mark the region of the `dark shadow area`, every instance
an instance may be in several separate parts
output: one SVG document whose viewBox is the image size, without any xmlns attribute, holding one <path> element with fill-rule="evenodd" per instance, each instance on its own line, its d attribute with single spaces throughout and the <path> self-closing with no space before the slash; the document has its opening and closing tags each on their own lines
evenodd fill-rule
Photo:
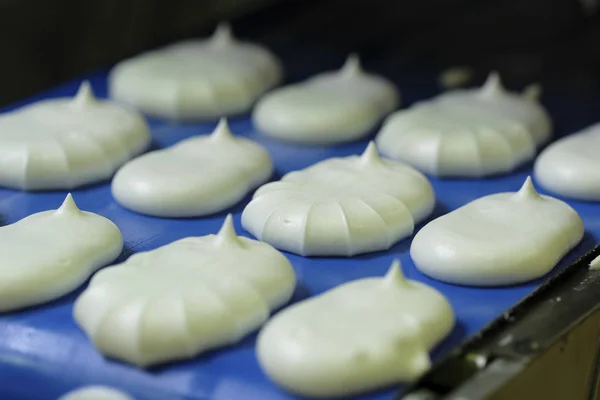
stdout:
<svg viewBox="0 0 600 400">
<path fill-rule="evenodd" d="M 298 281 L 293 295 L 292 298 L 288 304 L 280 308 L 281 309 L 286 307 L 289 305 L 308 299 L 311 295 L 309 288 L 302 282 Z M 277 311 L 280 309 L 276 310 Z"/>
<path fill-rule="evenodd" d="M 460 320 L 457 320 L 453 329 L 447 337 L 442 340 L 431 352 L 431 358 L 433 362 L 437 361 L 442 357 L 446 355 L 449 351 L 458 346 L 462 342 L 467 339 L 466 334 L 467 330 L 464 326 Z"/>
<path fill-rule="evenodd" d="M 163 147 L 158 143 L 156 139 L 152 139 L 149 146 L 145 152 L 139 155 L 158 150 L 161 150 Z"/>
<path fill-rule="evenodd" d="M 386 60 L 386 71 L 396 76 L 394 80 L 406 86 L 409 99 L 411 81 L 401 77 L 409 69 L 436 71 L 452 66 L 467 65 L 474 69 L 476 81 L 483 79 L 490 70 L 498 70 L 510 87 L 522 87 L 533 82 L 540 82 L 575 93 L 594 92 L 600 88 L 600 27 L 597 3 L 588 1 L 494 0 L 430 0 L 418 2 L 339 0 L 284 1 L 280 0 L 174 0 L 167 2 L 159 0 L 111 0 L 91 2 L 72 0 L 23 1 L 3 0 L 0 4 L 0 23 L 4 33 L 0 48 L 7 62 L 0 65 L 0 105 L 13 102 L 90 70 L 107 66 L 145 50 L 185 38 L 208 36 L 219 21 L 230 20 L 237 36 L 267 44 L 283 59 L 287 81 L 294 81 L 327 69 L 338 69 L 349 52 L 357 52 L 366 60 Z"/>
<path fill-rule="evenodd" d="M 157 235 L 153 235 L 148 237 L 141 241 L 135 242 L 131 242 L 125 241 L 122 252 L 116 260 L 111 264 L 117 264 L 123 262 L 133 254 L 137 251 L 134 250 L 138 247 L 143 246 L 153 242 L 156 239 L 161 235 Z"/>
</svg>

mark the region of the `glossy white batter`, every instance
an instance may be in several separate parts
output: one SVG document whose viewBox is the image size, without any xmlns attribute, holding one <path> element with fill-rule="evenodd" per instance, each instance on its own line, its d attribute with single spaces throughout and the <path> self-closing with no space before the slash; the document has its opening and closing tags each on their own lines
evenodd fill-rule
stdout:
<svg viewBox="0 0 600 400">
<path fill-rule="evenodd" d="M 236 343 L 265 322 L 271 311 L 288 302 L 294 291 L 296 280 L 293 268 L 284 256 L 267 244 L 237 236 L 233 228 L 231 216 L 228 216 L 218 235 L 185 238 L 154 250 L 133 255 L 125 263 L 101 270 L 92 279 L 88 287 L 75 302 L 74 318 L 99 350 L 105 355 L 144 367 L 169 361 L 190 358 L 211 349 Z"/>
<path fill-rule="evenodd" d="M 507 119 L 524 126 L 531 134 L 537 146 L 546 142 L 551 138 L 552 123 L 548 114 L 538 100 L 540 90 L 538 85 L 529 86 L 523 93 L 508 92 L 503 86 L 498 73 L 492 72 L 481 88 L 451 91 L 438 96 L 436 100 L 472 108 L 477 111 L 490 112 L 498 117 Z M 532 86 L 537 90 L 531 91 Z"/>
<path fill-rule="evenodd" d="M 272 161 L 266 150 L 259 145 L 247 139 L 233 136 L 225 119 L 222 119 L 212 134 L 199 136 L 184 140 L 169 148 L 148 153 L 137 158 L 124 165 L 116 174 L 112 183 L 112 193 L 115 199 L 126 208 L 145 214 L 164 217 L 187 217 L 208 215 L 228 208 L 243 199 L 250 191 L 266 181 L 272 175 Z"/>
<path fill-rule="evenodd" d="M 446 299 L 434 289 L 421 283 L 405 279 L 401 271 L 399 263 L 395 260 L 385 277 L 364 278 L 341 285 L 322 294 L 289 307 L 275 315 L 262 329 L 257 339 L 257 355 L 261 367 L 270 378 L 289 391 L 306 396 L 327 398 L 351 395 L 417 378 L 430 367 L 428 351 L 443 339 L 453 328 L 455 319 L 452 308 Z"/>
<path fill-rule="evenodd" d="M 264 47 L 251 43 L 239 41 L 232 36 L 228 25 L 222 23 L 211 38 L 201 40 L 197 39 L 176 43 L 163 48 L 145 53 L 119 63 L 114 67 L 109 76 L 109 88 L 110 96 L 120 101 L 130 104 L 151 115 L 172 119 L 205 119 L 243 113 L 247 111 L 261 94 L 278 84 L 282 78 L 282 68 L 278 59 Z"/>
<path fill-rule="evenodd" d="M 256 191 L 252 200 L 243 211 L 242 224 L 246 230 L 256 237 L 280 249 L 305 256 L 348 256 L 387 249 L 400 240 L 411 235 L 415 224 L 426 218 L 433 210 L 435 203 L 434 192 L 428 180 L 422 174 L 405 164 L 380 158 L 374 145 L 370 143 L 363 155 L 327 159 L 302 170 L 289 173 L 279 181 L 265 184 Z"/>
<path fill-rule="evenodd" d="M 416 234 L 411 245 L 411 256 L 417 268 L 430 277 L 454 284 L 484 286 L 511 285 L 531 280 L 542 276 L 551 270 L 565 254 L 578 244 L 583 237 L 584 229 L 583 223 L 577 212 L 564 202 L 551 197 L 538 194 L 528 177 L 521 189 L 515 193 L 497 193 L 477 199 L 460 208 L 429 223 Z"/>
<path fill-rule="evenodd" d="M 560 195 L 572 198 L 591 201 L 600 201 L 600 124 L 595 124 L 577 133 L 565 137 L 549 145 L 538 157 L 535 164 L 535 179 L 545 188 Z"/>
<path fill-rule="evenodd" d="M 93 385 L 80 388 L 67 393 L 59 398 L 58 400 L 133 400 L 133 398 L 126 394 L 115 389 L 109 387 L 97 385 Z"/>
<path fill-rule="evenodd" d="M 596 270 L 600 269 L 600 255 L 590 262 L 589 266 L 591 270 Z"/>
<path fill-rule="evenodd" d="M 483 87 L 479 89 L 459 90 L 451 91 L 393 114 L 386 120 L 376 138 L 377 146 L 383 155 L 407 162 L 428 174 L 446 177 L 469 177 L 473 178 L 510 172 L 534 157 L 537 146 L 548 140 L 551 132 L 550 120 L 543 108 L 534 99 L 503 90 L 497 74 L 492 74 Z"/>
<path fill-rule="evenodd" d="M 0 295 L 0 312 L 9 311 L 46 302 L 60 297 L 81 285 L 94 271 L 112 261 L 121 253 L 123 243 L 122 236 L 117 226 L 107 219 L 99 215 L 79 210 L 69 193 L 59 209 L 46 211 L 31 215 L 15 223 L 0 228 Z"/>
<path fill-rule="evenodd" d="M 341 70 L 319 74 L 303 82 L 287 86 L 269 93 L 258 102 L 252 114 L 254 125 L 261 133 L 284 140 L 301 143 L 314 144 L 324 144 L 346 142 L 358 139 L 369 133 L 382 118 L 399 105 L 399 93 L 391 82 L 382 77 L 365 73 L 360 66 L 358 58 L 352 54 Z"/>
<path fill-rule="evenodd" d="M 146 149 L 151 139 L 147 125 L 140 114 L 107 101 L 97 100 L 94 96 L 88 82 L 83 82 L 75 98 L 59 98 L 40 101 L 8 113 L 0 115 L 0 186 L 26 190 L 69 189 L 109 178 L 119 166 L 132 157 Z"/>
</svg>

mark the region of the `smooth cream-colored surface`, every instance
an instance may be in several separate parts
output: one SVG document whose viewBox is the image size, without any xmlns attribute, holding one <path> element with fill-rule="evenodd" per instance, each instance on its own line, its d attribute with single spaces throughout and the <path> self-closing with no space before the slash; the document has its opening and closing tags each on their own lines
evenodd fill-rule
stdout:
<svg viewBox="0 0 600 400">
<path fill-rule="evenodd" d="M 133 400 L 133 398 L 126 394 L 115 389 L 109 387 L 97 385 L 93 385 L 80 388 L 67 393 L 59 398 L 58 400 Z"/>
<path fill-rule="evenodd" d="M 122 102 L 130 104 L 151 115 L 172 119 L 207 119 L 243 113 L 249 110 L 259 96 L 282 81 L 282 68 L 277 57 L 260 45 L 241 41 L 233 37 L 227 24 L 221 24 L 211 38 L 187 40 L 139 55 L 119 63 L 111 70 L 109 77 L 109 92 L 111 97 Z"/>
<path fill-rule="evenodd" d="M 69 189 L 103 180 L 109 178 L 119 166 L 148 147 L 151 138 L 147 124 L 139 113 L 122 107 L 112 102 L 99 100 L 95 98 L 88 82 L 83 82 L 75 98 L 59 98 L 40 101 L 16 110 L 0 115 L 0 186 L 26 190 Z"/>
<path fill-rule="evenodd" d="M 280 249 L 305 256 L 347 256 L 387 249 L 400 240 L 411 235 L 415 224 L 426 218 L 432 211 L 435 205 L 435 196 L 429 181 L 419 172 L 405 164 L 380 158 L 374 145 L 370 143 L 363 155 L 327 159 L 302 170 L 289 173 L 279 181 L 265 184 L 256 191 L 252 200 L 243 211 L 242 224 L 246 230 L 256 237 Z"/>
<path fill-rule="evenodd" d="M 328 144 L 352 141 L 363 137 L 371 131 L 382 118 L 399 105 L 399 93 L 391 82 L 382 77 L 366 73 L 361 69 L 357 56 L 351 55 L 342 69 L 338 71 L 321 73 L 303 82 L 292 84 L 267 94 L 257 103 L 252 116 L 255 127 L 261 133 L 286 141 L 309 144 Z"/>
<path fill-rule="evenodd" d="M 58 209 L 33 214 L 15 223 L 0 228 L 0 296 L 0 311 L 9 311 L 46 302 L 58 298 L 80 286 L 94 271 L 117 258 L 122 249 L 123 241 L 121 233 L 115 224 L 106 218 L 96 214 L 79 210 L 70 193 Z"/>
<path fill-rule="evenodd" d="M 287 390 L 306 396 L 327 398 L 347 396 L 417 378 L 430 367 L 428 351 L 448 335 L 454 325 L 454 313 L 448 301 L 436 290 L 423 284 L 405 279 L 396 260 L 385 276 L 355 280 L 287 308 L 275 315 L 261 330 L 257 343 L 257 357 L 262 368 L 269 377 Z"/>
<path fill-rule="evenodd" d="M 536 181 L 545 188 L 557 194 L 571 198 L 590 201 L 600 201 L 600 124 L 595 124 L 579 132 L 567 136 L 549 145 L 537 158 L 534 167 Z"/>
<path fill-rule="evenodd" d="M 210 135 L 203 135 L 184 140 L 169 148 L 148 153 L 137 158 L 124 165 L 116 174 L 112 183 L 112 193 L 115 199 L 126 208 L 145 214 L 164 217 L 180 217 L 203 216 L 227 209 L 237 203 L 253 189 L 263 183 L 271 176 L 273 168 L 270 156 L 264 148 L 254 142 L 244 138 L 233 136 L 224 118 Z"/>
<path fill-rule="evenodd" d="M 435 100 L 468 107 L 476 111 L 487 112 L 522 125 L 529 131 L 537 146 L 546 142 L 551 138 L 552 124 L 549 115 L 538 101 L 539 89 L 534 96 L 529 90 L 519 93 L 508 91 L 503 86 L 498 73 L 492 72 L 485 83 L 481 88 L 451 91 L 438 96 Z"/>
<path fill-rule="evenodd" d="M 387 118 L 375 140 L 379 150 L 385 156 L 407 162 L 426 173 L 443 177 L 466 177 L 473 178 L 508 173 L 534 157 L 537 147 L 547 141 L 551 134 L 551 123 L 547 114 L 531 94 L 523 95 L 512 93 L 503 89 L 497 74 L 491 74 L 483 88 L 450 91 L 427 101 L 418 103 L 406 110 L 398 111 Z"/>
<path fill-rule="evenodd" d="M 133 254 L 125 263 L 104 269 L 94 275 L 88 287 L 75 302 L 73 314 L 76 321 L 100 352 L 107 356 L 145 367 L 170 361 L 190 358 L 208 350 L 236 343 L 263 324 L 269 316 L 270 312 L 288 302 L 294 292 L 296 279 L 292 266 L 282 254 L 267 244 L 237 236 L 233 228 L 231 216 L 227 216 L 219 234 L 200 237 L 188 237 L 151 251 Z"/>
<path fill-rule="evenodd" d="M 515 284 L 541 277 L 555 267 L 565 254 L 580 242 L 584 233 L 583 223 L 577 212 L 564 202 L 551 197 L 538 194 L 528 177 L 521 189 L 517 192 L 492 194 L 475 200 L 460 208 L 436 219 L 425 226 L 416 234 L 412 242 L 410 251 L 412 259 L 419 270 L 433 278 L 455 284 L 481 286 L 494 286 Z"/>
</svg>

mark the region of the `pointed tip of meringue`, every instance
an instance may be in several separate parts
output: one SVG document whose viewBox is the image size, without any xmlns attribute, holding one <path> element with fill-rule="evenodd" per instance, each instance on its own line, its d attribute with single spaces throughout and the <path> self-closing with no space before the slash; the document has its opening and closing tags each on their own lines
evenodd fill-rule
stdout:
<svg viewBox="0 0 600 400">
<path fill-rule="evenodd" d="M 504 92 L 504 90 L 499 73 L 496 71 L 491 71 L 486 81 L 483 85 L 480 90 L 481 95 L 487 97 L 491 97 Z"/>
<path fill-rule="evenodd" d="M 94 103 L 97 100 L 93 92 L 90 82 L 86 80 L 81 83 L 81 84 L 73 100 L 74 104 L 81 106 Z"/>
<path fill-rule="evenodd" d="M 398 259 L 394 259 L 384 278 L 384 282 L 389 285 L 403 285 L 407 283 L 407 280 L 402 270 L 401 264 Z"/>
<path fill-rule="evenodd" d="M 382 160 L 375 144 L 373 141 L 370 141 L 368 145 L 360 157 L 361 162 L 365 165 L 372 165 L 382 163 Z"/>
<path fill-rule="evenodd" d="M 211 39 L 213 44 L 218 45 L 226 45 L 232 43 L 234 39 L 231 26 L 228 22 L 220 22 L 217 26 L 213 34 Z"/>
<path fill-rule="evenodd" d="M 534 83 L 529 85 L 523 90 L 522 95 L 525 99 L 536 102 L 539 101 L 540 98 L 542 94 L 542 87 L 539 83 Z"/>
<path fill-rule="evenodd" d="M 541 195 L 537 191 L 534 186 L 531 176 L 528 176 L 519 191 L 514 194 L 513 198 L 520 200 L 535 199 L 541 198 Z"/>
<path fill-rule="evenodd" d="M 80 211 L 73 198 L 71 193 L 68 193 L 60 207 L 56 210 L 57 215 L 58 214 L 75 213 L 79 213 Z"/>
<path fill-rule="evenodd" d="M 219 121 L 217 125 L 213 131 L 210 138 L 222 140 L 223 139 L 229 139 L 233 137 L 233 135 L 229 127 L 229 125 L 227 119 L 223 117 Z"/>
<path fill-rule="evenodd" d="M 219 243 L 232 243 L 236 244 L 239 243 L 239 240 L 233 224 L 233 219 L 232 214 L 228 214 L 223 223 L 219 231 L 216 235 Z"/>
<path fill-rule="evenodd" d="M 339 72 L 344 76 L 351 77 L 359 75 L 362 73 L 362 68 L 359 56 L 355 53 L 351 53 L 347 58 L 343 66 Z"/>
</svg>

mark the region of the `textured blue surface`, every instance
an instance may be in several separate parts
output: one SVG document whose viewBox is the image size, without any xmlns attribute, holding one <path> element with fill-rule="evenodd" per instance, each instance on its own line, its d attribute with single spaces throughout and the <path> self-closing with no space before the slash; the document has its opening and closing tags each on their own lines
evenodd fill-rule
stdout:
<svg viewBox="0 0 600 400">
<path fill-rule="evenodd" d="M 75 324 L 71 316 L 73 302 L 80 290 L 48 304 L 19 312 L 0 316 L 0 399 L 53 399 L 67 391 L 84 384 L 108 384 L 122 389 L 141 399 L 247 399 L 276 400 L 293 398 L 272 384 L 260 371 L 254 353 L 254 334 L 235 346 L 199 356 L 192 360 L 145 371 L 102 358 Z M 410 238 L 401 242 L 388 251 L 346 259 L 332 258 L 305 258 L 287 254 L 297 273 L 299 284 L 294 300 L 319 293 L 353 279 L 384 274 L 394 257 L 401 258 L 406 276 L 434 286 L 450 300 L 456 312 L 458 323 L 453 333 L 433 354 L 437 358 L 492 320 L 540 284 L 542 280 L 509 288 L 485 289 L 459 287 L 436 282 L 420 274 L 411 262 L 408 251 Z M 160 219 L 141 216 L 125 210 L 115 203 L 110 194 L 108 182 L 72 191 L 79 208 L 98 213 L 109 218 L 119 226 L 125 239 L 125 250 L 120 261 L 133 252 L 149 250 L 187 236 L 216 233 L 226 213 L 199 219 Z M 367 141 L 328 148 L 313 148 L 292 146 L 260 137 L 253 129 L 247 117 L 230 120 L 232 131 L 250 137 L 265 145 L 273 158 L 278 175 L 301 168 L 328 157 L 361 153 Z M 481 196 L 496 192 L 517 190 L 531 170 L 530 165 L 508 176 L 475 181 L 431 179 L 439 201 L 433 218 Z M 66 192 L 25 193 L 9 190 L 0 190 L 0 213 L 4 224 L 13 223 L 30 214 L 59 206 Z M 586 235 L 583 241 L 552 273 L 556 272 L 594 245 L 600 237 L 600 205 L 569 201 L 585 220 Z M 216 123 L 181 125 L 152 120 L 151 124 L 155 148 L 165 147 L 191 135 L 209 133 Z M 558 99 L 553 105 L 559 120 L 558 131 L 571 131 L 591 121 L 596 109 L 571 107 L 573 118 Z M 408 101 L 433 94 L 435 88 L 410 80 L 399 82 Z M 79 81 L 74 81 L 28 101 L 49 97 L 71 95 L 76 91 Z M 99 73 L 89 77 L 97 94 L 105 95 L 105 74 Z M 397 387 L 362 397 L 366 399 L 391 399 Z M 240 227 L 240 214 L 247 199 L 232 209 L 238 233 L 246 235 Z"/>
</svg>

